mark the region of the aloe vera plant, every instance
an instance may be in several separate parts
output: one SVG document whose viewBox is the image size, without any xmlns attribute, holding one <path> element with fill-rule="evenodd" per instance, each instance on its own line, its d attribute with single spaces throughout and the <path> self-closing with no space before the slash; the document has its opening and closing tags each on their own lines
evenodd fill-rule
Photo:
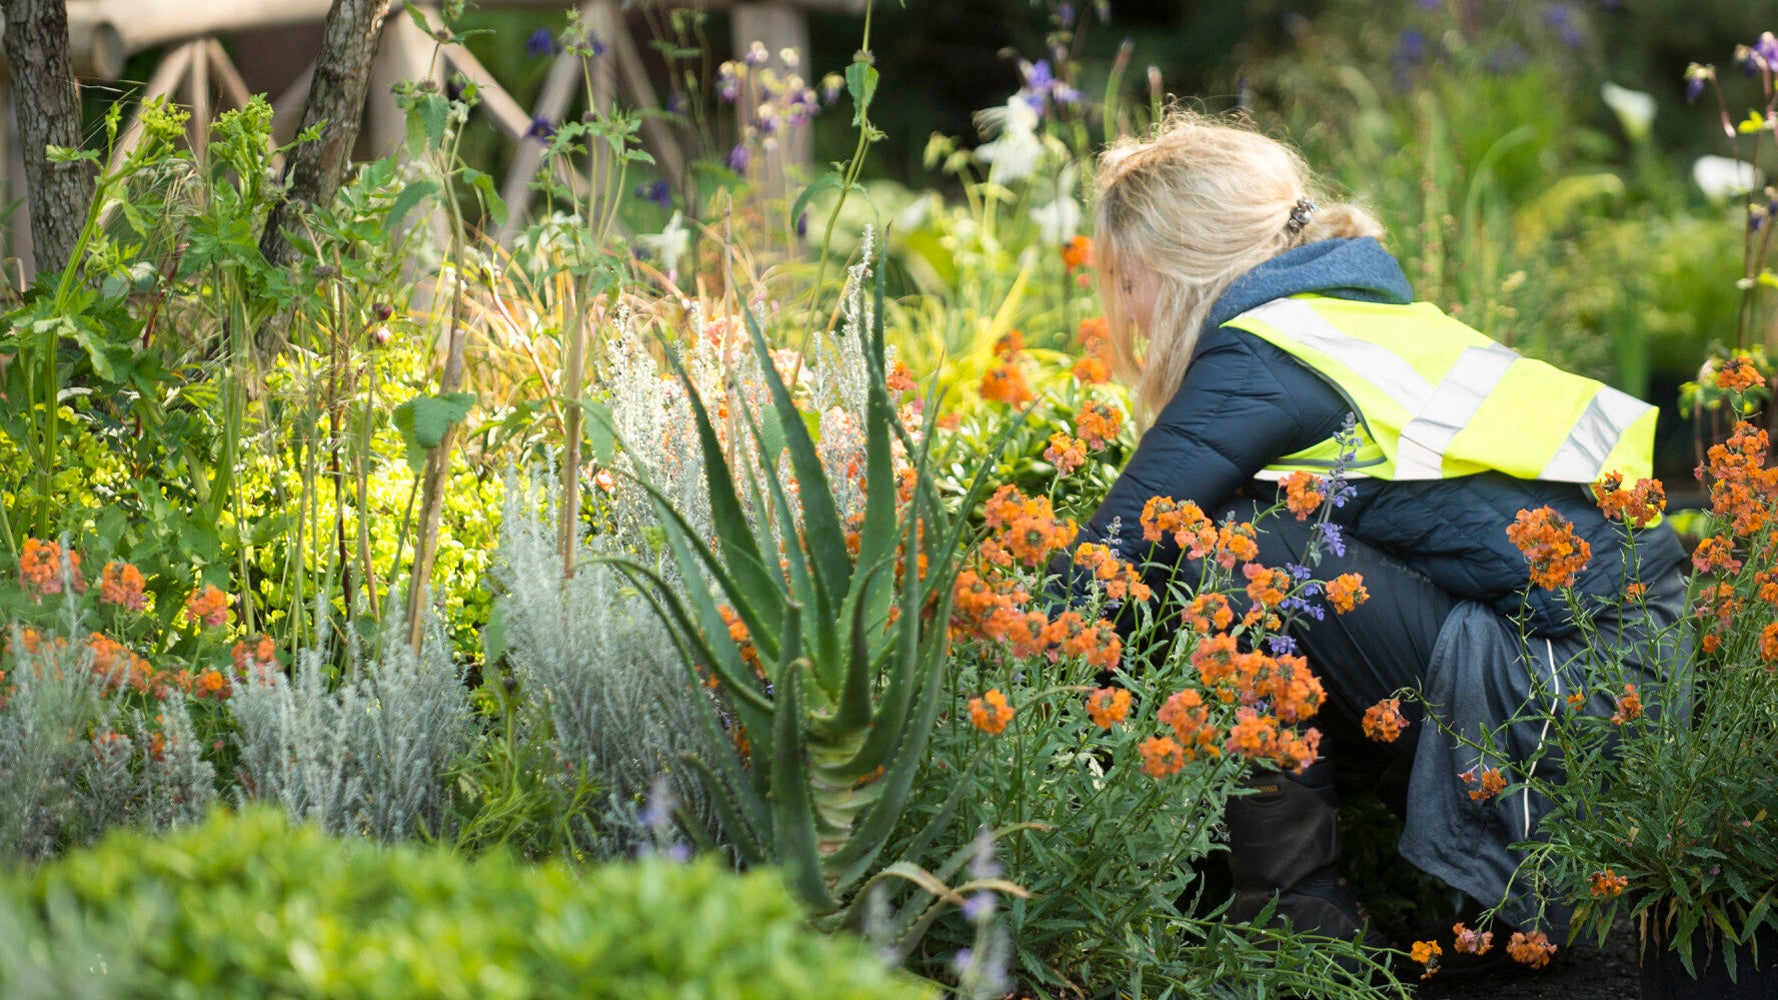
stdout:
<svg viewBox="0 0 1778 1000">
<path fill-rule="evenodd" d="M 675 587 L 635 560 L 612 559 L 638 580 L 673 631 L 689 671 L 708 670 L 719 683 L 751 748 L 691 762 L 703 775 L 720 816 L 722 837 L 742 864 L 781 865 L 796 895 L 824 924 L 844 923 L 872 879 L 899 878 L 949 900 L 972 888 L 1017 892 L 1010 884 L 979 880 L 951 889 L 913 857 L 882 857 L 917 775 L 946 695 L 944 679 L 951 594 L 968 525 L 940 503 L 924 442 L 916 444 L 901 425 L 885 382 L 880 274 L 868 349 L 869 391 L 864 423 L 865 499 L 855 556 L 845 542 L 848 526 L 801 410 L 773 365 L 757 319 L 747 315 L 748 334 L 771 399 L 747 428 L 762 455 L 755 477 L 725 452 L 710 414 L 683 368 L 673 361 L 695 414 L 715 531 L 715 544 L 706 541 L 660 490 L 648 484 L 680 582 Z M 911 499 L 902 503 L 892 453 L 898 439 L 907 452 L 915 480 Z M 747 629 L 764 681 L 730 634 L 724 606 Z M 730 746 L 717 707 L 706 700 L 703 713 L 718 746 Z M 903 930 L 930 920 L 931 905 L 909 907 Z M 985 487 L 973 482 L 962 509 L 971 508 Z M 961 867 L 953 859 L 935 867 L 941 875 Z M 785 453 L 795 486 L 778 470 Z M 932 824 L 949 822 L 947 809 Z"/>
</svg>

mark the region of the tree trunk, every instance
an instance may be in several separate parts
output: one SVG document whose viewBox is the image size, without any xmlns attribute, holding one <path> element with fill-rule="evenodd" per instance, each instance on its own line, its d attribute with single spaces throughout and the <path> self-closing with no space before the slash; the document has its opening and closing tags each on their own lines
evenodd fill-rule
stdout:
<svg viewBox="0 0 1778 1000">
<path fill-rule="evenodd" d="M 69 262 L 95 193 L 95 179 L 90 163 L 50 163 L 47 146 L 81 147 L 81 104 L 70 61 L 66 0 L 8 0 L 5 6 L 4 48 L 9 62 L 25 170 L 35 260 L 39 273 L 60 273 Z"/>
<path fill-rule="evenodd" d="M 316 65 L 300 128 L 306 129 L 325 119 L 326 124 L 318 141 L 299 145 L 291 153 L 285 173 L 291 185 L 285 199 L 273 208 L 261 239 L 260 250 L 269 262 L 282 267 L 298 257 L 284 230 L 302 213 L 329 202 L 343 180 L 360 127 L 371 68 L 390 0 L 334 0 L 324 24 L 322 49 Z"/>
</svg>

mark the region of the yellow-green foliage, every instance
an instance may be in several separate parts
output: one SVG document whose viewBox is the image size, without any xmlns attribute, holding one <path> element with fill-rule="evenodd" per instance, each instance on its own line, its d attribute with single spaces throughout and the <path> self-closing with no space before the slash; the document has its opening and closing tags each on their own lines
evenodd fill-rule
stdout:
<svg viewBox="0 0 1778 1000">
<path fill-rule="evenodd" d="M 254 810 L 240 816 L 218 811 L 203 825 L 162 840 L 123 833 L 6 885 L 5 919 L 20 922 L 0 943 L 0 993 L 21 1000 L 35 996 L 219 998 L 223 997 L 408 998 L 718 998 L 729 999 L 915 998 L 933 995 L 915 980 L 891 971 L 864 942 L 812 932 L 772 871 L 735 875 L 708 860 L 686 866 L 659 859 L 580 870 L 554 865 L 522 865 L 498 856 L 469 861 L 441 849 L 379 848 L 359 840 L 333 839 L 311 827 L 290 827 L 280 812 Z"/>
</svg>

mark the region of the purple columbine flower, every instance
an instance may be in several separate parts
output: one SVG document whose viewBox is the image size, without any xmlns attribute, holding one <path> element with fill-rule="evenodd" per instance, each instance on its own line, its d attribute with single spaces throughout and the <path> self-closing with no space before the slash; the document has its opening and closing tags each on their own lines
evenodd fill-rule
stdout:
<svg viewBox="0 0 1778 1000">
<path fill-rule="evenodd" d="M 546 143 L 553 139 L 556 133 L 556 126 L 548 117 L 539 115 L 533 118 L 525 136 Z"/>
<path fill-rule="evenodd" d="M 733 147 L 728 158 L 728 166 L 734 173 L 745 173 L 750 165 L 752 154 L 744 142 Z"/>
<path fill-rule="evenodd" d="M 671 189 L 666 180 L 660 179 L 651 183 L 638 185 L 636 192 L 639 197 L 657 204 L 664 210 L 670 210 L 672 206 Z"/>
<path fill-rule="evenodd" d="M 557 41 L 548 27 L 539 27 L 528 38 L 526 42 L 527 54 L 534 58 L 540 58 L 553 55 L 557 52 Z"/>
</svg>

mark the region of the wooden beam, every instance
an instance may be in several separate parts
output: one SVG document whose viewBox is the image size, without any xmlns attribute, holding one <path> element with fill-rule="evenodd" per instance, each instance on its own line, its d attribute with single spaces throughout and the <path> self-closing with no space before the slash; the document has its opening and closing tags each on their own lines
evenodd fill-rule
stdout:
<svg viewBox="0 0 1778 1000">
<path fill-rule="evenodd" d="M 133 111 L 121 132 L 111 157 L 109 168 L 114 171 L 134 150 L 141 140 L 143 129 L 140 119 L 140 105 L 154 98 L 170 96 L 183 80 L 192 61 L 201 53 L 203 43 L 188 43 L 177 46 L 164 56 L 140 93 L 137 108 Z"/>
<path fill-rule="evenodd" d="M 245 108 L 252 96 L 243 78 L 219 41 L 210 38 L 205 44 L 205 51 L 210 69 L 216 79 L 222 98 L 232 107 L 238 109 Z"/>
</svg>

